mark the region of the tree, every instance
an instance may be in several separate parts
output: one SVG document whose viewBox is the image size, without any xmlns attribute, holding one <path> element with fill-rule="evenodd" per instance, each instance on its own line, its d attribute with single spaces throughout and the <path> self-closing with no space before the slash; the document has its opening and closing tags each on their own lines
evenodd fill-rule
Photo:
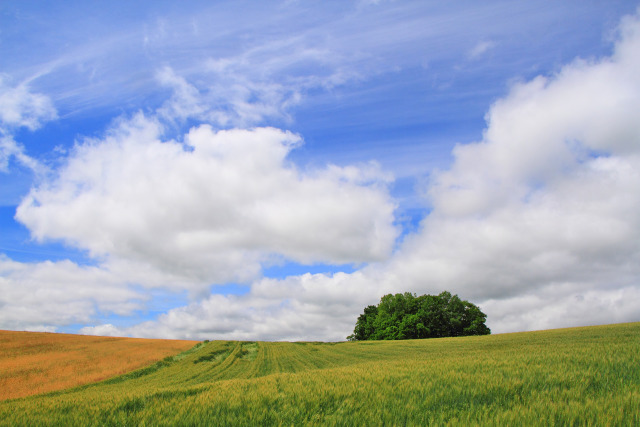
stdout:
<svg viewBox="0 0 640 427">
<path fill-rule="evenodd" d="M 445 291 L 436 296 L 430 295 L 417 296 L 408 292 L 384 295 L 377 306 L 371 305 L 366 307 L 363 314 L 358 317 L 353 334 L 346 338 L 353 341 L 370 340 L 394 340 L 424 338 L 449 337 L 490 334 L 490 329 L 485 325 L 486 315 L 475 305 L 467 301 L 462 300 L 456 295 Z"/>
<path fill-rule="evenodd" d="M 368 340 L 371 336 L 375 329 L 374 322 L 376 318 L 378 310 L 378 306 L 371 305 L 366 307 L 363 314 L 359 316 L 355 326 L 354 333 L 346 338 L 353 341 L 360 340 Z"/>
</svg>

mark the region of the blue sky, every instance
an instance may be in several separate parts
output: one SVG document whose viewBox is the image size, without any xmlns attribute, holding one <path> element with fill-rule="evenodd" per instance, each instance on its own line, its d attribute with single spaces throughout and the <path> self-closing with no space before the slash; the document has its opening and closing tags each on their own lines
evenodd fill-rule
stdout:
<svg viewBox="0 0 640 427">
<path fill-rule="evenodd" d="M 179 338 L 314 339 L 338 340 L 349 334 L 361 309 L 389 292 L 438 293 L 446 289 L 482 306 L 494 332 L 640 320 L 640 311 L 627 303 L 639 293 L 638 196 L 631 191 L 638 182 L 637 74 L 638 3 L 630 1 L 442 2 L 401 0 L 337 2 L 69 2 L 47 5 L 37 2 L 4 2 L 0 7 L 0 231 L 0 328 Z"/>
</svg>

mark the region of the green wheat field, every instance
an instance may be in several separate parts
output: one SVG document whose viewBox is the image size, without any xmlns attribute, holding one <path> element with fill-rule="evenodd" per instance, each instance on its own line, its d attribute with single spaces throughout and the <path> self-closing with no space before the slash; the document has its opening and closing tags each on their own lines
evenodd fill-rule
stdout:
<svg viewBox="0 0 640 427">
<path fill-rule="evenodd" d="M 59 392 L 0 402 L 0 425 L 404 425 L 552 425 L 640 426 L 640 323 L 624 324 L 472 337 L 401 341 L 321 343 L 311 342 L 248 342 L 220 341 L 204 342 L 185 352 L 165 359 L 149 367 L 98 383 Z"/>
</svg>

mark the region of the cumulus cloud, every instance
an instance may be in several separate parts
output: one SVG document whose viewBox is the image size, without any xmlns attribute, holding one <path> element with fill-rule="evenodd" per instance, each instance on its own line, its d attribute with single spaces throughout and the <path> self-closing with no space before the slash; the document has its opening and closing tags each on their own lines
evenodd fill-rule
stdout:
<svg viewBox="0 0 640 427">
<path fill-rule="evenodd" d="M 392 250 L 396 235 L 393 219 L 394 207 L 386 187 L 389 178 L 374 165 L 343 167 L 330 166 L 325 169 L 303 172 L 287 161 L 287 154 L 302 142 L 298 135 L 272 128 L 217 131 L 206 125 L 194 128 L 184 137 L 184 143 L 160 140 L 161 128 L 157 121 L 138 115 L 131 120 L 122 121 L 105 139 L 86 141 L 78 145 L 55 177 L 32 189 L 17 209 L 16 219 L 26 225 L 36 240 L 56 239 L 85 250 L 119 274 L 133 274 L 148 286 L 201 287 L 231 281 L 248 281 L 259 277 L 262 264 L 290 260 L 301 263 L 361 263 L 385 259 Z"/>
<path fill-rule="evenodd" d="M 145 297 L 126 286 L 122 279 L 98 267 L 80 266 L 69 261 L 29 263 L 16 262 L 0 254 L 0 328 L 5 329 L 55 331 L 58 327 L 78 323 L 94 322 L 93 316 L 100 313 L 111 313 L 119 315 L 129 315 L 135 310 L 142 308 Z"/>
<path fill-rule="evenodd" d="M 477 143 L 457 146 L 454 151 L 455 161 L 450 170 L 434 174 L 428 193 L 433 212 L 422 222 L 422 231 L 408 240 L 389 268 L 404 281 L 422 289 L 450 289 L 477 301 L 486 301 L 490 322 L 497 331 L 588 323 L 594 318 L 590 313 L 600 311 L 598 319 L 639 320 L 640 312 L 626 304 L 625 310 L 617 311 L 615 301 L 622 301 L 619 295 L 636 293 L 640 277 L 640 156 L 640 53 L 640 24 L 637 16 L 626 18 L 621 25 L 621 36 L 611 57 L 589 62 L 578 59 L 553 76 L 537 78 L 514 86 L 507 97 L 496 102 L 487 115 L 488 124 L 483 140 Z M 542 314 L 546 311 L 556 313 L 545 321 L 533 321 L 532 313 Z M 519 310 L 507 310 L 516 301 Z"/>
<path fill-rule="evenodd" d="M 453 167 L 433 174 L 426 192 L 432 209 L 416 233 L 406 238 L 397 252 L 387 261 L 372 264 L 352 274 L 306 275 L 279 280 L 264 279 L 254 283 L 248 296 L 211 295 L 207 300 L 169 311 L 155 321 L 138 325 L 125 332 L 135 335 L 259 339 L 343 339 L 351 330 L 356 318 L 366 304 L 376 303 L 385 292 L 437 293 L 447 289 L 479 304 L 488 315 L 488 323 L 494 332 L 502 332 L 640 320 L 640 310 L 636 304 L 640 291 L 640 75 L 640 19 L 635 15 L 622 20 L 619 39 L 611 56 L 593 61 L 576 60 L 553 75 L 515 84 L 508 95 L 491 106 L 487 115 L 487 127 L 482 141 L 455 147 Z"/>
<path fill-rule="evenodd" d="M 104 324 L 100 325 L 91 327 L 84 327 L 80 329 L 79 333 L 83 335 L 109 336 L 113 336 L 117 337 L 124 336 L 125 332 L 122 330 L 111 324 Z"/>
<path fill-rule="evenodd" d="M 361 307 L 381 292 L 380 284 L 360 272 L 349 274 L 337 273 L 331 276 L 320 274 L 306 274 L 279 280 L 265 278 L 253 283 L 250 294 L 244 295 L 211 295 L 204 300 L 171 310 L 157 319 L 127 328 L 107 328 L 110 335 L 128 335 L 142 337 L 162 337 L 201 339 L 280 340 L 309 340 L 330 341 L 343 340 L 348 332 L 353 328 L 355 307 Z M 100 325 L 95 327 L 86 327 L 81 332 L 86 334 L 103 335 L 106 326 Z"/>
<path fill-rule="evenodd" d="M 501 300 L 487 300 L 483 305 L 486 312 L 492 313 L 496 319 L 494 329 L 498 332 L 505 332 L 527 330 L 541 330 L 560 327 L 570 327 L 639 321 L 637 302 L 640 295 L 640 289 L 636 286 L 623 287 L 610 289 L 597 289 L 585 291 L 584 287 L 578 285 L 573 291 L 567 290 L 559 292 L 559 284 L 540 289 L 536 292 Z"/>
</svg>

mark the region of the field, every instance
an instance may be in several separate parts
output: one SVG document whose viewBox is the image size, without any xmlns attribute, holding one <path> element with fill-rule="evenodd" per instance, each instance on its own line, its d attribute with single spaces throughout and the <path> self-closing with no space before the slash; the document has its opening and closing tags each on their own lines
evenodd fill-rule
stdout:
<svg viewBox="0 0 640 427">
<path fill-rule="evenodd" d="M 61 334 L 0 331 L 0 400 L 9 399 L 58 390 L 98 381 L 128 372 L 145 366 L 193 347 L 197 343 L 193 341 L 163 340 L 152 340 L 125 338 L 97 337 Z"/>
<path fill-rule="evenodd" d="M 169 357 L 146 368 L 98 383 L 50 394 L 0 402 L 0 423 L 4 425 L 275 425 L 640 425 L 640 323 L 473 337 L 388 342 L 322 343 L 230 342 L 217 341 L 202 343 L 177 356 Z"/>
</svg>

